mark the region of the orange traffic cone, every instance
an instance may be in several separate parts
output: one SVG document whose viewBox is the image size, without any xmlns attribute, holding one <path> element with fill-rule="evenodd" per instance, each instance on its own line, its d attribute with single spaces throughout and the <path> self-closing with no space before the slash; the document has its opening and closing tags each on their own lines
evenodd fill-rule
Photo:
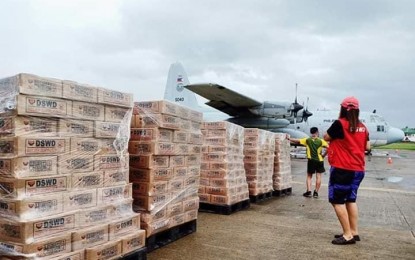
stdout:
<svg viewBox="0 0 415 260">
<path fill-rule="evenodd" d="M 387 163 L 390 164 L 394 163 L 393 162 L 391 157 L 388 157 Z"/>
</svg>

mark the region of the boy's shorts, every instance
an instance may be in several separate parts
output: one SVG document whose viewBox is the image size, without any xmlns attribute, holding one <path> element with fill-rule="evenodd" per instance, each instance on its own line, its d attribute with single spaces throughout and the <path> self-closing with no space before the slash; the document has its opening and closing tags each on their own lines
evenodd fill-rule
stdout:
<svg viewBox="0 0 415 260">
<path fill-rule="evenodd" d="M 340 168 L 331 167 L 330 172 L 330 177 L 328 186 L 329 202 L 333 204 L 343 204 L 347 202 L 356 202 L 357 196 L 357 192 L 360 184 L 364 177 L 364 171 L 357 171 L 340 169 Z"/>
<path fill-rule="evenodd" d="M 325 172 L 324 163 L 324 161 L 320 161 L 314 160 L 309 159 L 307 163 L 307 173 L 313 174 L 317 172 L 317 173 L 321 173 Z"/>
</svg>

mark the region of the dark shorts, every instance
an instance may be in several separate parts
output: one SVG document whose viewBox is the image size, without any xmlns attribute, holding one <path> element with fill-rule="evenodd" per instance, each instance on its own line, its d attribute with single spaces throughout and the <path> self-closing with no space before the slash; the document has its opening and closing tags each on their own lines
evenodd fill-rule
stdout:
<svg viewBox="0 0 415 260">
<path fill-rule="evenodd" d="M 321 173 L 325 172 L 324 163 L 324 161 L 318 161 L 309 159 L 307 165 L 307 173 L 313 174 L 317 172 L 317 173 Z"/>
<path fill-rule="evenodd" d="M 330 177 L 328 186 L 328 190 L 329 202 L 333 204 L 343 204 L 347 202 L 356 202 L 357 196 L 357 192 L 360 184 L 364 177 L 364 171 L 354 171 L 341 169 L 339 168 L 331 167 L 330 172 Z"/>
</svg>

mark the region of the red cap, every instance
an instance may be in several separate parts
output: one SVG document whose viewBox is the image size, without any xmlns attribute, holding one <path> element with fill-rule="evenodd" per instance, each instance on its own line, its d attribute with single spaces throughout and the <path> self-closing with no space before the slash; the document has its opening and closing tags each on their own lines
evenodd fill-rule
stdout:
<svg viewBox="0 0 415 260">
<path fill-rule="evenodd" d="M 349 97 L 347 97 L 342 101 L 341 106 L 348 109 L 349 110 L 355 109 L 359 109 L 359 102 L 355 97 L 351 96 Z"/>
</svg>

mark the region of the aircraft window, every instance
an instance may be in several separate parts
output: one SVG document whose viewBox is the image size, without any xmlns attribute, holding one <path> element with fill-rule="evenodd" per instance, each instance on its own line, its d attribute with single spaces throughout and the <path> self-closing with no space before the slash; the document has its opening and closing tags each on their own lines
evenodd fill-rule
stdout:
<svg viewBox="0 0 415 260">
<path fill-rule="evenodd" d="M 383 125 L 377 125 L 377 132 L 384 132 L 385 130 Z"/>
</svg>

